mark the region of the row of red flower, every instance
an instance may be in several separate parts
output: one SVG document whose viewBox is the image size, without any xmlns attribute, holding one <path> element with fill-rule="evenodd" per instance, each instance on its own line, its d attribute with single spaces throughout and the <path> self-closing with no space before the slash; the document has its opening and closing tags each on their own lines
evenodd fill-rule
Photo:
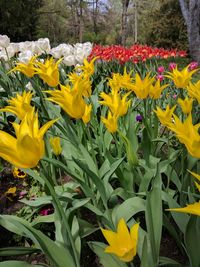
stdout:
<svg viewBox="0 0 200 267">
<path fill-rule="evenodd" d="M 92 51 L 89 57 L 89 60 L 97 56 L 102 60 L 107 61 L 118 60 L 122 63 L 129 61 L 136 63 L 140 61 L 146 61 L 146 59 L 153 58 L 153 57 L 158 58 L 180 57 L 184 57 L 188 55 L 186 51 L 179 51 L 175 49 L 165 50 L 167 49 L 159 48 L 154 48 L 146 45 L 142 45 L 136 44 L 128 48 L 118 45 L 105 46 L 97 45 L 94 46 Z"/>
</svg>

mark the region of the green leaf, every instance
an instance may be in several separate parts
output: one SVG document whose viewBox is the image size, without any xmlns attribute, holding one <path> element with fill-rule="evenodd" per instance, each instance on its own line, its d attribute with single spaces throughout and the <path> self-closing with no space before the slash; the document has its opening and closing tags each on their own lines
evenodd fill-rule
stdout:
<svg viewBox="0 0 200 267">
<path fill-rule="evenodd" d="M 93 224 L 91 224 L 85 220 L 78 218 L 78 220 L 80 227 L 80 237 L 83 238 L 88 236 L 98 230 L 98 228 L 95 228 Z"/>
<path fill-rule="evenodd" d="M 52 197 L 50 196 L 45 196 L 41 197 L 36 198 L 38 199 L 33 200 L 29 200 L 23 199 L 19 201 L 31 207 L 39 207 L 44 205 L 51 204 L 52 200 Z"/>
<path fill-rule="evenodd" d="M 152 257 L 155 264 L 158 264 L 160 245 L 162 230 L 162 222 L 163 218 L 162 209 L 162 204 L 161 191 L 162 193 L 161 186 L 161 178 L 159 165 L 158 163 L 157 171 L 156 175 L 152 184 L 152 189 L 151 191 L 147 193 L 146 208 L 145 216 L 148 234 L 151 246 L 152 253 Z"/>
<path fill-rule="evenodd" d="M 174 260 L 167 257 L 160 257 L 159 260 L 159 266 L 174 265 L 176 265 L 177 267 L 177 265 L 181 267 L 183 265 L 179 265 L 179 263 Z"/>
<path fill-rule="evenodd" d="M 31 224 L 24 220 L 16 216 L 8 215 L 1 215 L 0 218 L 0 224 L 8 230 L 13 232 L 31 239 L 43 252 L 45 254 L 55 267 L 75 267 L 75 264 L 71 255 L 68 249 L 58 245 L 48 237 L 45 235 L 40 231 L 32 227 Z"/>
<path fill-rule="evenodd" d="M 183 233 L 185 233 L 187 224 L 189 220 L 189 216 L 187 214 L 175 212 L 171 211 L 171 214 L 174 220 L 181 231 Z M 162 199 L 168 203 L 169 208 L 182 208 L 178 204 L 173 198 L 171 195 L 163 191 L 162 192 Z"/>
<path fill-rule="evenodd" d="M 39 216 L 34 219 L 31 223 L 32 226 L 34 226 L 44 223 L 51 223 L 55 222 L 55 216 L 54 214 L 50 214 L 50 215 L 43 216 Z"/>
<path fill-rule="evenodd" d="M 108 172 L 105 174 L 103 180 L 108 182 L 108 181 L 112 174 L 113 174 L 123 161 L 124 160 L 124 156 L 123 158 L 121 158 L 115 161 L 109 168 Z"/>
<path fill-rule="evenodd" d="M 78 159 L 74 159 L 74 160 L 79 167 L 88 175 L 96 186 L 96 187 L 99 192 L 103 203 L 106 208 L 107 206 L 107 201 L 106 190 L 102 180 L 92 171 L 90 170 L 88 166 L 79 160 Z"/>
<path fill-rule="evenodd" d="M 92 250 L 96 253 L 99 258 L 101 264 L 105 267 L 127 267 L 127 264 L 123 262 L 115 256 L 113 254 L 109 254 L 104 252 L 106 245 L 102 243 L 98 242 L 89 242 L 89 245 Z"/>
<path fill-rule="evenodd" d="M 190 261 L 191 266 L 194 267 L 199 267 L 200 265 L 199 249 L 200 247 L 200 218 L 197 216 L 191 215 L 190 219 L 187 226 L 185 234 L 185 242 L 187 251 Z"/>
<path fill-rule="evenodd" d="M 81 241 L 79 233 L 79 223 L 76 216 L 73 217 L 73 218 L 71 230 L 75 245 L 76 249 L 78 253 L 79 259 L 80 261 L 81 249 Z"/>
<path fill-rule="evenodd" d="M 71 173 L 68 169 L 61 161 L 54 159 L 46 158 L 44 158 L 42 159 L 53 164 L 56 166 L 61 168 L 62 169 L 79 183 L 80 183 L 81 187 L 83 190 L 83 191 L 87 197 L 92 197 L 90 198 L 94 197 L 94 195 L 92 191 L 88 185 L 86 184 L 84 180 L 80 178 L 81 177 L 74 173 Z"/>
<path fill-rule="evenodd" d="M 12 256 L 25 255 L 29 254 L 36 253 L 40 252 L 40 250 L 36 248 L 28 247 L 6 247 L 4 248 L 0 248 L 0 255 L 1 257 L 6 256 Z"/>
<path fill-rule="evenodd" d="M 142 250 L 141 262 L 140 267 L 151 267 L 149 264 L 148 249 L 147 243 L 147 239 L 145 235 L 143 243 Z"/>
<path fill-rule="evenodd" d="M 112 213 L 113 223 L 117 225 L 120 219 L 123 218 L 124 218 L 125 221 L 127 221 L 134 215 L 139 212 L 144 211 L 145 211 L 145 200 L 141 198 L 137 197 L 133 197 L 126 200 L 121 204 L 115 208 L 113 209 Z"/>
<path fill-rule="evenodd" d="M 97 175 L 98 175 L 98 172 L 97 167 L 95 163 L 89 153 L 86 149 L 82 144 L 79 144 L 79 148 L 83 156 L 85 161 L 86 161 L 87 165 L 91 171 Z"/>
<path fill-rule="evenodd" d="M 30 264 L 26 262 L 22 261 L 2 261 L 4 262 L 0 262 L 0 267 L 30 267 L 34 266 L 39 267 L 45 267 L 42 265 L 36 265 Z"/>
</svg>

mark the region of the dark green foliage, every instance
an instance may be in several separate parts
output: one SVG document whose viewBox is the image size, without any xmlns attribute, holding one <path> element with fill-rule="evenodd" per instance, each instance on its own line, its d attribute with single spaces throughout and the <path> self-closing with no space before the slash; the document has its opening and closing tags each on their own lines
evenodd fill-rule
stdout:
<svg viewBox="0 0 200 267">
<path fill-rule="evenodd" d="M 147 39 L 147 43 L 153 45 L 160 47 L 169 48 L 188 49 L 187 29 L 182 15 L 178 0 L 164 0 L 161 5 L 159 10 L 155 11 L 152 15 L 154 18 L 152 30 L 149 35 Z"/>
<path fill-rule="evenodd" d="M 1 34 L 5 34 L 9 36 L 12 42 L 16 42 L 30 40 L 34 40 L 36 36 L 36 32 L 35 31 L 37 22 L 38 14 L 38 8 L 42 6 L 42 1 L 40 0 L 0 0 L 0 32 Z"/>
</svg>

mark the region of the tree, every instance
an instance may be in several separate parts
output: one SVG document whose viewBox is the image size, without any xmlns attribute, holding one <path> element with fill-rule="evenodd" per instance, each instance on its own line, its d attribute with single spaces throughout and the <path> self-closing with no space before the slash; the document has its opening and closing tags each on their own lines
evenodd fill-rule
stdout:
<svg viewBox="0 0 200 267">
<path fill-rule="evenodd" d="M 37 0 L 25 0 L 27 1 L 21 0 L 0 0 L 0 33 L 8 35 L 11 39 L 11 41 L 16 42 L 30 40 L 34 40 L 36 37 L 36 27 L 38 19 L 38 10 L 41 6 L 43 1 Z"/>
<path fill-rule="evenodd" d="M 200 63 L 200 0 L 189 0 L 191 1 L 183 0 L 179 0 L 180 5 L 181 9 L 185 22 L 187 26 L 187 30 L 189 45 L 189 49 L 191 57 L 196 61 Z"/>
<path fill-rule="evenodd" d="M 57 45 L 60 43 L 69 41 L 69 36 L 67 24 L 67 19 L 69 15 L 69 11 L 66 7 L 66 5 L 65 0 L 45 0 L 43 5 L 39 10 L 38 12 L 39 14 L 37 26 L 37 38 L 43 37 L 47 37 L 49 38 L 52 45 Z"/>
<path fill-rule="evenodd" d="M 160 47 L 169 48 L 188 49 L 187 32 L 186 26 L 183 19 L 178 1 L 176 0 L 163 0 L 163 1 L 159 8 L 152 13 L 153 22 L 152 23 L 151 30 L 148 34 L 147 43 L 153 45 Z"/>
<path fill-rule="evenodd" d="M 126 45 L 127 31 L 127 18 L 128 18 L 127 14 L 128 8 L 130 1 L 131 0 L 122 0 L 122 22 L 121 26 L 122 30 L 121 38 L 122 42 L 121 40 L 122 45 L 126 46 L 124 45 Z"/>
</svg>

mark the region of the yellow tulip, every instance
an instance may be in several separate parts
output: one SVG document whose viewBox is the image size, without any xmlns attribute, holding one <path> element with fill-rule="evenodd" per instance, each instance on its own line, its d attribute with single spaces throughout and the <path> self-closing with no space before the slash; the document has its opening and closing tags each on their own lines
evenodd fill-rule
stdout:
<svg viewBox="0 0 200 267">
<path fill-rule="evenodd" d="M 60 139 L 60 137 L 52 137 L 48 140 L 50 141 L 50 145 L 55 155 L 57 156 L 61 154 L 62 150 Z"/>
<path fill-rule="evenodd" d="M 32 111 L 33 109 L 33 108 L 30 104 L 32 97 L 33 94 L 30 92 L 26 92 L 24 91 L 22 95 L 21 95 L 17 93 L 16 96 L 7 101 L 11 105 L 9 105 L 4 108 L 0 109 L 0 111 L 13 113 L 14 114 L 21 120 L 25 117 L 26 113 Z"/>
<path fill-rule="evenodd" d="M 162 124 L 166 126 L 168 126 L 172 124 L 172 115 L 176 107 L 177 106 L 175 106 L 171 108 L 169 107 L 171 106 L 167 105 L 166 110 L 161 110 L 158 106 L 157 108 L 156 106 L 157 110 L 154 110 L 154 111 L 159 119 L 161 123 Z"/>
<path fill-rule="evenodd" d="M 119 221 L 117 228 L 117 232 L 114 232 L 110 230 L 101 229 L 101 230 L 109 245 L 105 250 L 106 253 L 110 253 L 114 254 L 118 257 L 124 262 L 128 262 L 132 261 L 136 254 L 137 250 L 138 235 L 139 223 L 136 224 L 131 227 L 130 232 L 129 231 L 125 222 L 123 218 Z"/>
<path fill-rule="evenodd" d="M 188 151 L 193 157 L 200 158 L 200 136 L 199 131 L 200 123 L 194 125 L 193 126 L 191 112 L 186 119 L 182 122 L 177 116 L 173 114 L 174 122 L 173 124 L 168 125 L 168 126 L 172 131 L 176 133 L 176 135 L 180 142 L 184 144 L 186 147 Z"/>
<path fill-rule="evenodd" d="M 198 82 L 194 83 L 194 84 L 190 82 L 187 88 L 188 94 L 189 92 L 190 97 L 195 98 L 198 102 L 199 105 L 200 103 L 200 79 Z"/>
<path fill-rule="evenodd" d="M 138 98 L 142 99 L 146 99 L 148 97 L 150 89 L 152 85 L 155 80 L 154 76 L 153 78 L 150 77 L 150 73 L 148 73 L 144 79 L 141 78 L 138 73 L 136 73 L 135 80 L 132 86 L 131 85 L 131 90 L 134 91 L 134 92 Z"/>
<path fill-rule="evenodd" d="M 73 72 L 74 73 L 70 73 L 68 76 L 69 79 L 72 84 L 73 90 L 80 91 L 81 89 L 83 97 L 87 97 L 91 96 L 92 92 L 91 86 L 91 82 L 88 76 L 83 75 L 85 74 L 78 75 L 77 73 Z"/>
<path fill-rule="evenodd" d="M 190 204 L 185 207 L 181 208 L 177 208 L 167 209 L 169 211 L 179 212 L 183 213 L 187 213 L 200 216 L 200 201 L 198 202 L 196 202 L 192 204 Z"/>
<path fill-rule="evenodd" d="M 95 60 L 99 58 L 100 57 L 95 57 L 89 62 L 85 57 L 83 61 L 83 66 L 79 66 L 76 68 L 83 70 L 85 75 L 89 76 L 89 77 L 94 74 L 95 69 L 95 65 L 94 64 Z"/>
<path fill-rule="evenodd" d="M 90 121 L 91 117 L 92 105 L 90 104 L 91 105 L 86 105 L 85 107 L 85 111 L 83 116 L 82 119 L 85 124 L 86 124 Z"/>
<path fill-rule="evenodd" d="M 56 62 L 54 60 L 52 56 L 51 58 L 46 60 L 44 63 L 38 62 L 37 61 L 37 66 L 33 69 L 35 69 L 35 74 L 38 74 L 42 80 L 48 84 L 48 85 L 52 87 L 56 87 L 59 83 L 59 73 L 58 66 L 62 59 L 61 59 Z"/>
<path fill-rule="evenodd" d="M 48 129 L 56 120 L 52 120 L 48 122 L 39 129 L 38 117 L 37 113 L 35 114 L 33 109 L 31 112 L 27 113 L 23 119 L 20 124 L 13 123 L 14 131 L 15 129 L 16 138 L 3 131 L 0 131 L 0 157 L 7 161 L 13 165 L 20 168 L 32 168 L 36 166 L 41 158 L 43 157 L 44 153 L 44 143 L 43 136 Z"/>
<path fill-rule="evenodd" d="M 118 73 L 114 73 L 112 77 L 113 78 L 108 79 L 108 86 L 110 86 L 112 90 L 112 91 L 118 93 L 121 88 L 131 90 L 132 86 L 133 77 L 132 79 L 131 74 L 131 72 L 129 73 L 128 74 L 125 67 L 124 71 L 123 75 L 122 75 Z"/>
<path fill-rule="evenodd" d="M 17 63 L 17 66 L 13 68 L 13 69 L 8 72 L 9 73 L 13 72 L 14 71 L 18 71 L 22 73 L 28 77 L 31 78 L 34 76 L 35 72 L 35 67 L 34 69 L 36 62 L 36 57 L 38 56 L 33 56 L 26 65 L 26 63 Z"/>
<path fill-rule="evenodd" d="M 47 99 L 57 104 L 71 117 L 76 119 L 80 119 L 84 116 L 85 112 L 86 104 L 83 98 L 82 93 L 83 87 L 82 90 L 73 90 L 73 88 L 71 89 L 69 85 L 63 86 L 64 85 L 60 85 L 60 90 L 52 90 L 46 91 L 47 93 L 51 95 L 52 96 Z"/>
<path fill-rule="evenodd" d="M 184 100 L 180 98 L 178 98 L 178 102 L 181 107 L 182 110 L 184 114 L 189 114 L 191 112 L 193 103 L 193 99 L 191 98 L 186 97 Z"/>
<path fill-rule="evenodd" d="M 117 131 L 118 127 L 117 120 L 118 120 L 116 116 L 113 116 L 111 112 L 109 110 L 107 118 L 101 116 L 101 118 L 102 122 L 103 122 L 110 133 L 113 133 Z"/>
<path fill-rule="evenodd" d="M 167 76 L 166 74 L 165 76 L 172 80 L 177 88 L 186 88 L 191 80 L 193 74 L 199 70 L 197 69 L 190 71 L 189 70 L 189 65 L 182 70 L 180 72 L 177 68 L 177 67 L 172 70 L 172 72 L 168 72 Z"/>
<path fill-rule="evenodd" d="M 116 92 L 115 92 L 112 94 L 107 94 L 103 92 L 101 94 L 100 92 L 100 97 L 104 99 L 104 100 L 98 102 L 103 105 L 108 106 L 113 115 L 114 116 L 118 118 L 118 117 L 123 116 L 127 113 L 128 109 L 129 105 L 130 107 L 131 100 L 127 101 L 126 100 L 128 96 L 131 92 L 129 92 L 126 94 L 121 98 L 120 94 Z"/>
<path fill-rule="evenodd" d="M 162 92 L 168 85 L 169 84 L 162 85 L 161 87 L 160 80 L 157 80 L 155 84 L 156 85 L 151 85 L 149 89 L 149 97 L 153 99 L 157 99 L 161 97 L 160 96 Z"/>
</svg>

